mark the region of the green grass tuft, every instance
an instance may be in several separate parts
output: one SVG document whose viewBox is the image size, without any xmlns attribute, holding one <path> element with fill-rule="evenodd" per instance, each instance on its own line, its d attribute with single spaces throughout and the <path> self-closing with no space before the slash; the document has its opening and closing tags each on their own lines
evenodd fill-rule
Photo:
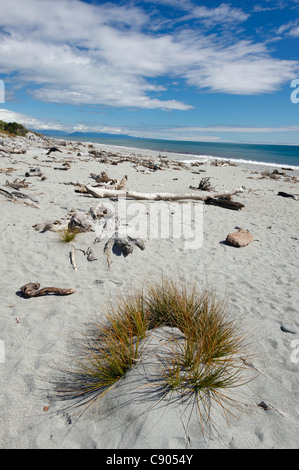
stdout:
<svg viewBox="0 0 299 470">
<path fill-rule="evenodd" d="M 119 299 L 117 303 L 109 303 L 103 320 L 91 324 L 84 334 L 79 360 L 58 392 L 63 399 L 70 398 L 81 404 L 89 405 L 99 400 L 142 359 L 143 350 L 146 346 L 146 340 L 153 331 L 165 326 L 178 329 L 180 334 L 170 341 L 166 341 L 159 359 L 160 368 L 156 382 L 158 389 L 163 391 L 162 396 L 175 393 L 180 395 L 183 399 L 195 400 L 198 410 L 201 403 L 206 404 L 213 399 L 220 404 L 225 399 L 224 390 L 239 386 L 244 382 L 242 378 L 244 365 L 240 358 L 246 356 L 246 345 L 238 323 L 230 316 L 226 300 L 218 297 L 214 291 L 209 289 L 198 289 L 195 285 L 191 287 L 165 279 L 158 283 L 148 283 L 145 287 Z"/>
<path fill-rule="evenodd" d="M 78 231 L 71 229 L 67 228 L 57 232 L 58 238 L 58 243 L 62 245 L 69 244 L 76 240 L 77 237 L 79 233 Z"/>
</svg>

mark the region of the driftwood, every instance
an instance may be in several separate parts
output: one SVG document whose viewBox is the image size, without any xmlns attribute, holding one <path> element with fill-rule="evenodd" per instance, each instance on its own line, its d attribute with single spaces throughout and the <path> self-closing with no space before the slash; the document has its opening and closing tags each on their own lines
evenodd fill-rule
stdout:
<svg viewBox="0 0 299 470">
<path fill-rule="evenodd" d="M 101 226 L 108 220 L 113 219 L 114 213 L 112 213 L 111 209 L 103 204 L 95 209 L 91 207 L 88 214 L 77 214 L 76 212 L 70 211 L 67 215 L 65 219 L 61 221 L 56 219 L 33 225 L 33 228 L 37 231 L 43 233 L 47 231 L 60 232 L 67 229 L 72 230 L 78 232 L 89 232 L 94 231 L 97 226 L 97 233 L 101 232 Z M 97 223 L 95 226 L 95 221 Z"/>
<path fill-rule="evenodd" d="M 42 296 L 48 294 L 65 295 L 69 295 L 75 292 L 75 290 L 73 289 L 65 289 L 54 287 L 47 287 L 40 289 L 40 283 L 29 283 L 21 287 L 22 292 L 26 298 L 37 297 Z"/>
<path fill-rule="evenodd" d="M 153 200 L 159 201 L 163 200 L 167 201 L 180 200 L 196 200 L 205 201 L 212 196 L 208 195 L 203 195 L 196 193 L 177 193 L 143 193 L 131 191 L 110 189 L 104 188 L 95 188 L 90 185 L 86 185 L 86 190 L 96 198 L 115 198 L 122 197 L 135 199 L 140 200 Z M 214 194 L 213 198 L 221 198 L 231 196 L 243 192 L 243 188 L 241 187 L 231 192 L 223 192 L 218 194 Z"/>
<path fill-rule="evenodd" d="M 21 188 L 28 188 L 29 184 L 29 183 L 26 182 L 25 179 L 21 181 L 18 178 L 13 181 L 12 182 L 7 180 L 5 185 L 12 188 L 16 190 L 19 190 Z"/>
<path fill-rule="evenodd" d="M 193 190 L 211 191 L 213 188 L 211 185 L 210 181 L 210 177 L 205 177 L 201 179 L 198 187 L 196 187 L 190 186 L 189 188 Z"/>
<path fill-rule="evenodd" d="M 66 184 L 73 184 L 75 187 L 75 192 L 80 193 L 89 194 L 85 186 L 85 184 L 75 183 L 63 183 Z"/>
<path fill-rule="evenodd" d="M 49 230 L 49 231 L 58 232 L 68 228 L 68 222 L 66 222 L 62 223 L 62 222 L 58 220 L 53 220 L 55 221 L 47 221 L 43 223 L 37 224 L 36 223 L 33 227 L 35 230 L 40 232 L 43 233 Z"/>
<path fill-rule="evenodd" d="M 107 242 L 104 248 L 104 253 L 107 257 L 108 266 L 111 267 L 112 261 L 111 257 L 112 251 L 115 241 L 112 237 L 107 241 Z"/>
<path fill-rule="evenodd" d="M 51 147 L 46 154 L 47 155 L 48 155 L 53 152 L 58 152 L 62 153 L 62 151 L 56 147 Z"/>
<path fill-rule="evenodd" d="M 3 152 L 11 154 L 26 154 L 27 151 L 24 149 L 17 149 L 15 148 L 3 147 L 1 145 L 0 150 L 2 152 Z"/>
<path fill-rule="evenodd" d="M 15 168 L 9 167 L 7 168 L 0 168 L 0 173 L 10 174 L 20 168 Z"/>
<path fill-rule="evenodd" d="M 286 197 L 289 198 L 293 198 L 295 200 L 299 200 L 299 196 L 297 196 L 293 194 L 282 192 L 278 192 L 278 196 Z"/>
<path fill-rule="evenodd" d="M 145 245 L 143 241 L 139 238 L 135 236 L 125 233 L 120 232 L 122 231 L 116 231 L 114 234 L 107 242 L 104 249 L 104 253 L 107 257 L 108 266 L 111 267 L 112 261 L 111 257 L 112 251 L 115 245 L 119 248 L 122 253 L 126 256 L 133 253 L 134 246 L 139 247 L 142 251 L 145 249 Z"/>
<path fill-rule="evenodd" d="M 90 175 L 99 185 L 100 187 L 105 188 L 119 190 L 125 189 L 126 184 L 128 179 L 128 176 L 126 175 L 120 180 L 110 178 L 105 172 L 103 172 L 99 175 L 95 175 L 97 174 L 91 173 Z"/>
<path fill-rule="evenodd" d="M 5 197 L 10 199 L 14 199 L 14 196 L 9 192 L 1 188 L 0 189 L 0 194 L 4 195 Z"/>
<path fill-rule="evenodd" d="M 239 202 L 233 201 L 232 201 L 230 196 L 221 196 L 219 197 L 210 197 L 206 198 L 205 203 L 205 204 L 218 206 L 221 207 L 233 210 L 241 210 L 244 206 L 245 205 Z"/>
<path fill-rule="evenodd" d="M 17 203 L 21 203 L 25 205 L 27 205 L 31 207 L 38 208 L 38 206 L 29 203 L 25 201 L 19 201 L 17 200 L 18 198 L 23 199 L 29 199 L 36 203 L 38 203 L 38 201 L 33 197 L 25 194 L 18 191 L 9 192 L 1 188 L 0 189 L 0 194 L 4 195 L 4 196 L 12 202 Z"/>
<path fill-rule="evenodd" d="M 37 199 L 30 195 L 22 193 L 23 192 L 18 191 L 14 191 L 11 193 L 13 197 L 24 199 L 29 199 L 33 202 L 38 204 L 40 202 Z"/>
<path fill-rule="evenodd" d="M 70 260 L 73 267 L 75 271 L 77 271 L 77 267 L 75 259 L 75 254 L 73 248 L 70 252 Z"/>
<path fill-rule="evenodd" d="M 89 220 L 86 215 L 78 215 L 77 213 L 72 215 L 71 219 L 68 224 L 68 229 L 72 231 L 81 232 L 85 232 L 94 231 L 94 225 L 93 221 Z"/>
<path fill-rule="evenodd" d="M 106 172 L 103 171 L 101 174 L 97 175 L 94 173 L 90 173 L 90 176 L 98 183 L 109 183 L 114 184 L 118 181 L 115 179 L 113 179 L 108 176 Z"/>
</svg>

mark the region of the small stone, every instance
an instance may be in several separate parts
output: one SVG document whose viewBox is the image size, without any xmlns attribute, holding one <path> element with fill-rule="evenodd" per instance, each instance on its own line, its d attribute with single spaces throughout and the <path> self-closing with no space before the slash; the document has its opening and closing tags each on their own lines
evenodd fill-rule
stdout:
<svg viewBox="0 0 299 470">
<path fill-rule="evenodd" d="M 273 406 L 271 404 L 264 401 L 262 401 L 257 405 L 262 408 L 266 411 L 273 409 Z"/>
<path fill-rule="evenodd" d="M 298 330 L 294 325 L 285 323 L 286 324 L 282 324 L 281 327 L 280 327 L 283 332 L 291 333 L 294 334 L 298 333 Z"/>
<path fill-rule="evenodd" d="M 238 231 L 227 235 L 226 242 L 229 245 L 236 247 L 243 247 L 247 245 L 254 240 L 254 238 L 252 234 L 248 231 L 244 229 L 239 229 Z"/>
</svg>

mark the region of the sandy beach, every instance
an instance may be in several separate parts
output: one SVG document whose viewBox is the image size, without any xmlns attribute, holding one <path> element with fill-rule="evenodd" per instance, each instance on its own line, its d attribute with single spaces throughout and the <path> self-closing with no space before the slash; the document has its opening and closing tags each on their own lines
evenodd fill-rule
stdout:
<svg viewBox="0 0 299 470">
<path fill-rule="evenodd" d="M 298 269 L 299 230 L 298 203 L 296 198 L 279 196 L 278 191 L 298 196 L 299 170 L 277 169 L 244 163 L 232 165 L 207 161 L 203 164 L 181 163 L 178 155 L 75 142 L 64 142 L 28 134 L 27 138 L 0 135 L 0 202 L 1 236 L 0 343 L 1 347 L 0 376 L 0 448 L 9 449 L 266 449 L 299 448 L 298 370 L 299 366 Z M 159 281 L 162 273 L 179 281 L 202 286 L 207 283 L 227 297 L 230 311 L 246 331 L 252 354 L 248 363 L 248 375 L 254 379 L 235 390 L 242 406 L 232 408 L 233 415 L 225 416 L 221 410 L 212 408 L 212 419 L 203 432 L 196 412 L 182 403 L 168 403 L 166 398 L 154 407 L 151 396 L 136 397 L 132 392 L 137 374 L 141 383 L 147 383 L 142 364 L 138 366 L 98 404 L 87 410 L 67 408 L 68 402 L 57 402 L 53 397 L 52 380 L 57 369 L 65 367 L 73 336 L 84 323 L 102 315 L 105 302 L 147 281 Z M 109 204 L 116 208 L 117 200 L 98 199 L 85 192 L 76 192 L 76 186 L 97 184 L 90 174 L 98 175 L 103 172 L 119 181 L 127 174 L 126 190 L 148 193 L 195 193 L 201 178 L 209 178 L 214 193 L 231 192 L 242 186 L 242 191 L 233 196 L 233 200 L 245 205 L 241 210 L 232 210 L 198 201 L 164 202 L 165 207 L 179 207 L 182 215 L 185 207 L 199 208 L 187 223 L 191 223 L 198 217 L 194 244 L 189 246 L 184 236 L 143 236 L 145 250 L 136 247 L 128 257 L 114 251 L 110 268 L 104 252 L 105 239 L 94 246 L 94 260 L 88 261 L 85 250 L 93 243 L 97 233 L 90 231 L 80 234 L 74 244 L 76 270 L 70 260 L 68 247 L 57 244 L 57 232 L 37 230 L 33 227 L 51 221 L 63 221 L 71 214 L 85 215 L 102 204 Z M 48 295 L 24 299 L 19 289 L 27 283 L 40 283 L 41 287 L 75 288 L 75 293 L 68 296 Z M 227 235 L 241 228 L 248 230 L 255 239 L 246 246 L 238 249 L 225 243 Z M 143 207 L 147 216 L 156 202 L 128 200 L 126 208 Z M 15 189 L 5 183 L 17 180 L 28 182 L 28 187 Z M 19 191 L 30 197 L 25 199 L 13 194 Z M 151 363 L 150 352 L 145 362 Z"/>
</svg>

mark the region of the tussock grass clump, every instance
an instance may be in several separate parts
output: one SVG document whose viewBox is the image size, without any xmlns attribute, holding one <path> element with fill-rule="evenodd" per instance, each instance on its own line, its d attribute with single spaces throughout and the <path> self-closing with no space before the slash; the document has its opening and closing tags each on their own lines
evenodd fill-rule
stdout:
<svg viewBox="0 0 299 470">
<path fill-rule="evenodd" d="M 67 228 L 66 228 L 62 230 L 58 232 L 57 231 L 58 239 L 59 240 L 57 240 L 60 245 L 65 245 L 70 244 L 74 241 L 75 241 L 79 233 L 78 231 L 73 229 Z"/>
<path fill-rule="evenodd" d="M 233 388 L 243 383 L 242 374 L 244 363 L 239 358 L 245 354 L 245 342 L 238 324 L 229 314 L 227 302 L 223 299 L 218 298 L 213 290 L 207 289 L 199 290 L 195 285 L 190 287 L 163 278 L 161 283 L 151 283 L 127 296 L 122 297 L 117 303 L 110 303 L 103 319 L 90 325 L 85 333 L 81 355 L 74 370 L 70 372 L 59 392 L 62 397 L 75 399 L 80 404 L 91 404 L 100 399 L 141 360 L 143 351 L 152 332 L 164 327 L 177 328 L 180 333 L 175 340 L 165 342 L 162 352 L 157 352 L 158 362 L 158 372 L 155 376 L 156 387 L 162 391 L 162 396 L 175 393 L 184 399 L 195 400 L 199 409 L 201 402 L 205 405 L 213 399 L 220 405 L 225 398 L 224 389 Z"/>
</svg>

